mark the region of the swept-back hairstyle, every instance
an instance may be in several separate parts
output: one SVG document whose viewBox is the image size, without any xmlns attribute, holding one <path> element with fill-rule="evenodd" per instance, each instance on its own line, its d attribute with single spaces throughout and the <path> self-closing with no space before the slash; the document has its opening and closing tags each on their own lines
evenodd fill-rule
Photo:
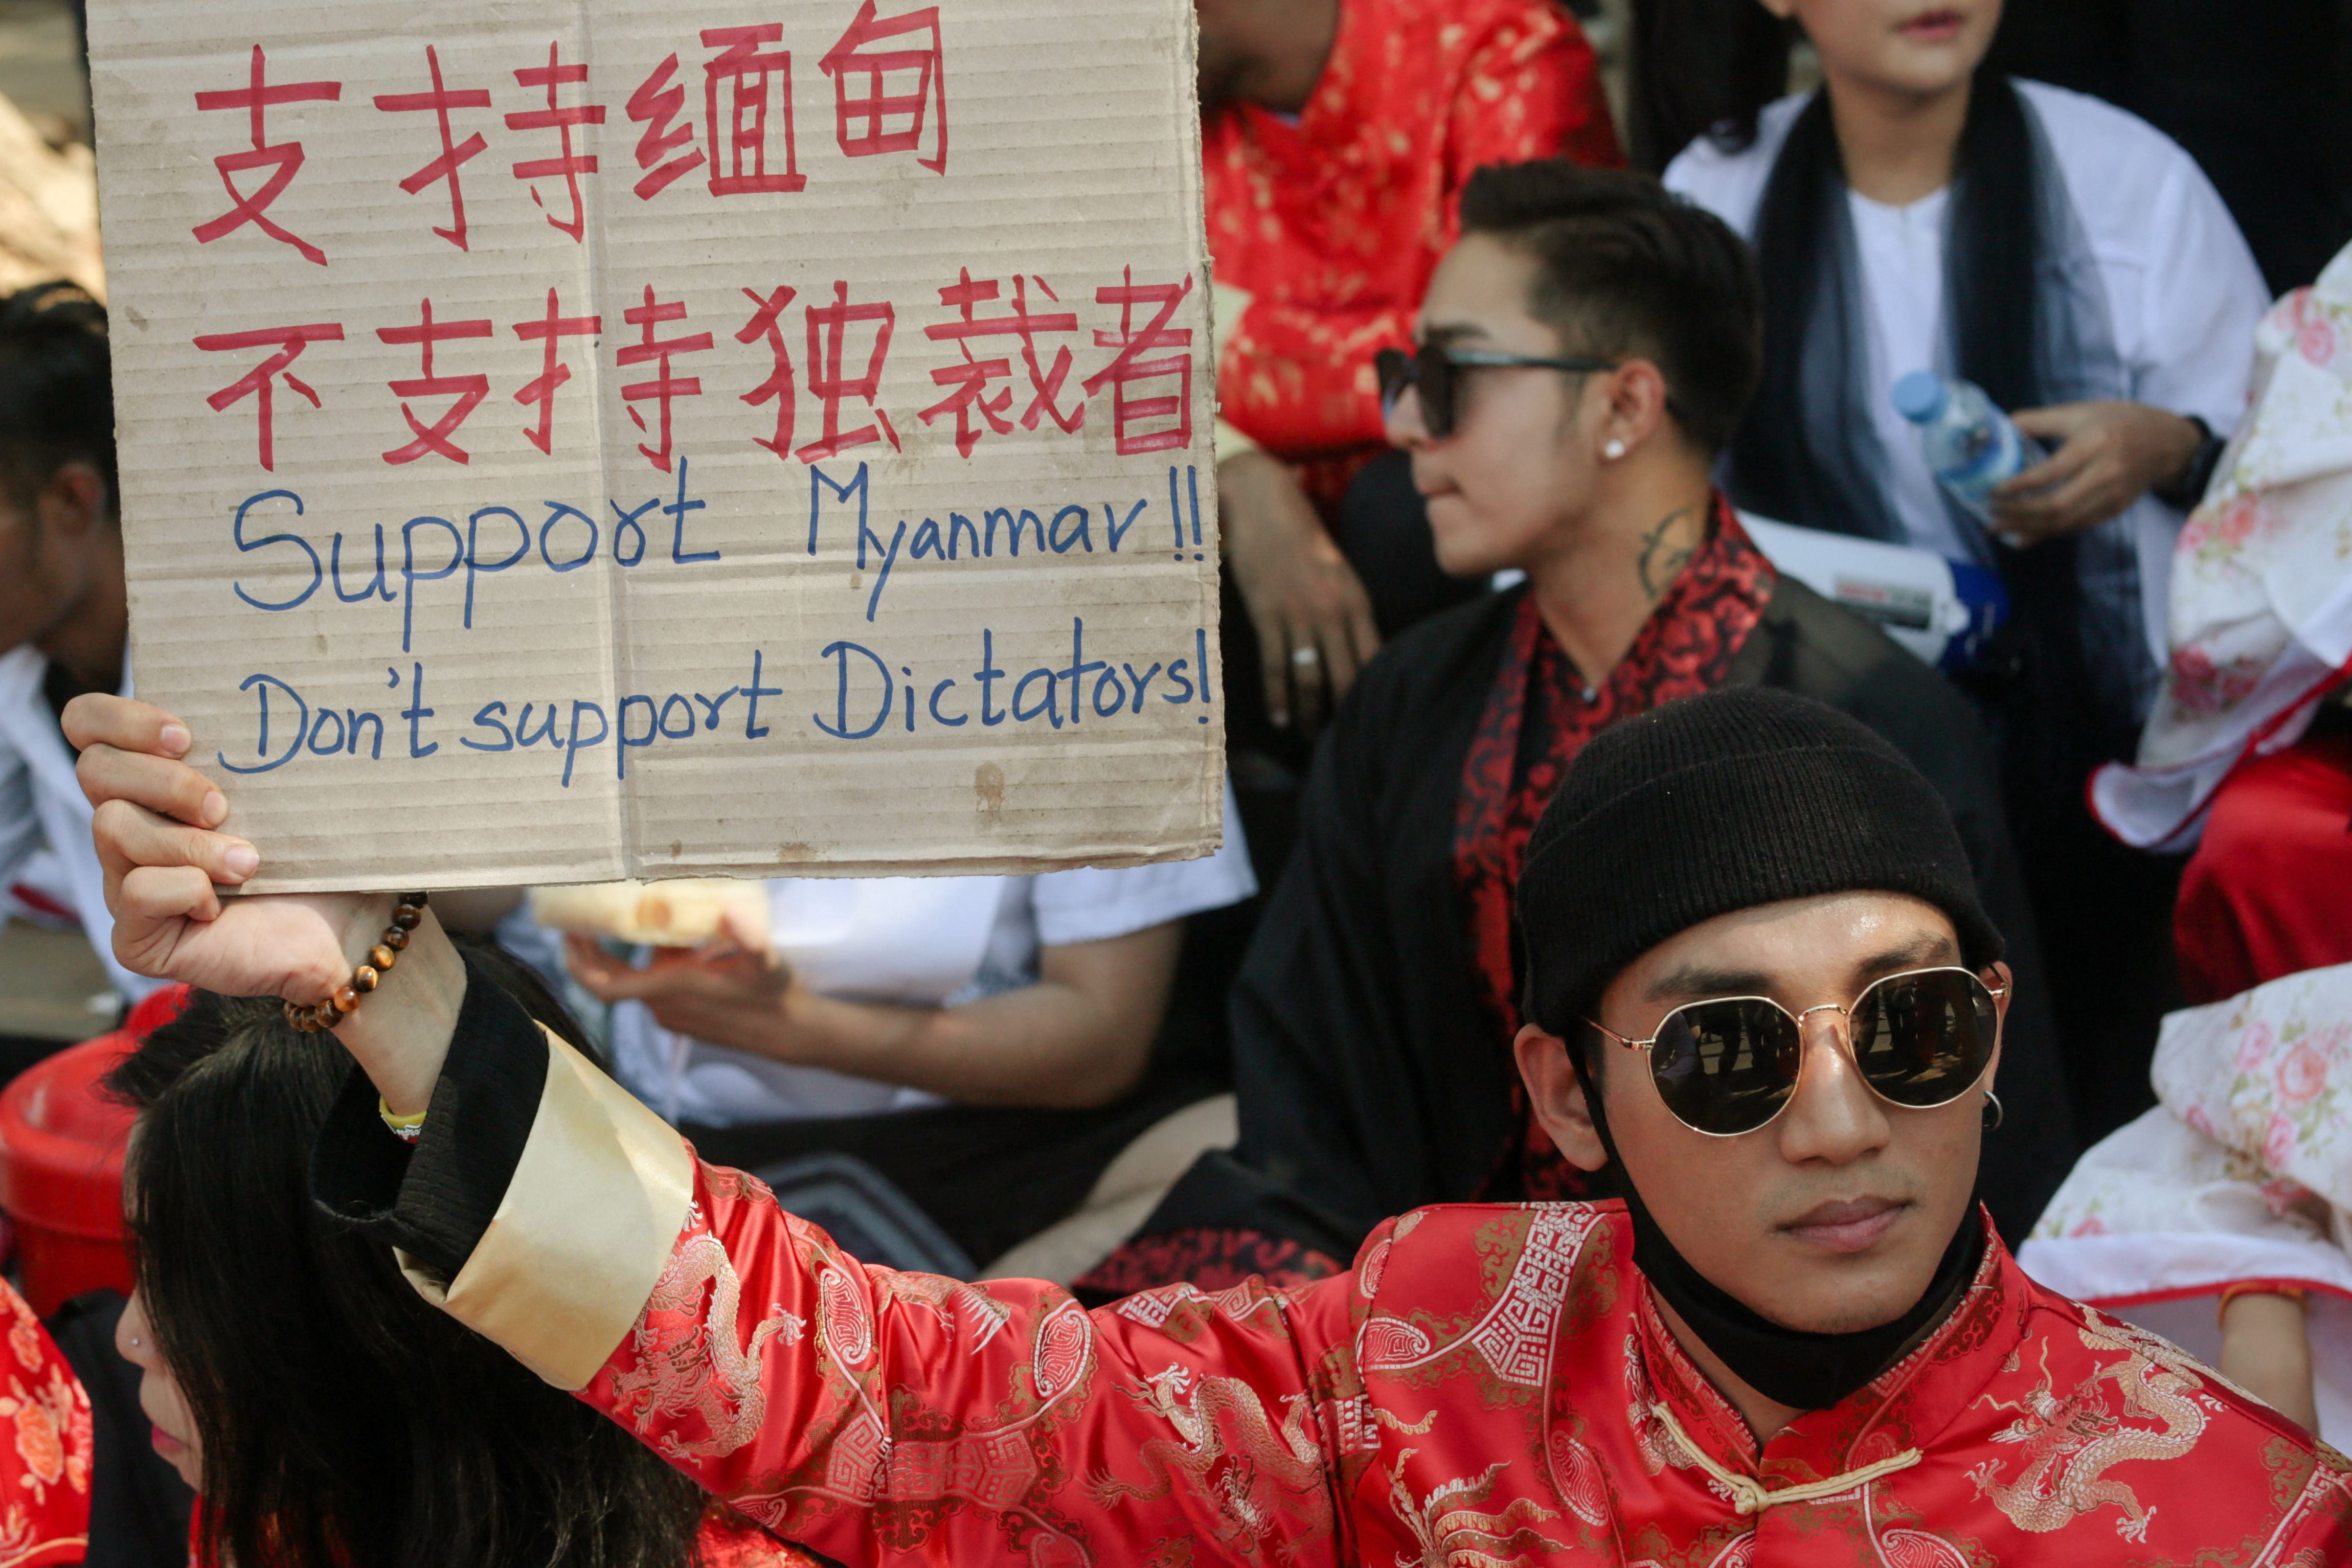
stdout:
<svg viewBox="0 0 2352 1568">
<path fill-rule="evenodd" d="M 0 482 L 15 504 L 26 507 L 58 467 L 70 461 L 87 462 L 100 473 L 108 486 L 110 506 L 115 505 L 117 475 L 107 317 L 104 308 L 77 285 L 60 281 L 35 285 L 0 298 Z"/>
<path fill-rule="evenodd" d="M 705 1500 L 696 1485 L 593 1409 L 550 1385 L 417 1295 L 383 1244 L 340 1225 L 310 1199 L 308 1155 L 350 1066 L 334 1040 L 294 1031 L 278 1001 L 199 995 L 187 1011 L 155 1033 L 111 1075 L 109 1087 L 141 1108 L 126 1170 L 126 1207 L 139 1287 L 159 1350 L 185 1396 L 202 1448 L 201 1538 L 206 1561 L 247 1568 L 680 1568 L 694 1562 Z M 468 950 L 538 1017 L 584 1050 L 576 1027 L 522 967 L 478 946 Z"/>
<path fill-rule="evenodd" d="M 1466 183 L 1459 210 L 1463 233 L 1488 235 L 1532 256 L 1538 267 L 1528 309 L 1559 332 L 1563 350 L 1618 357 L 1635 353 L 1656 362 L 1667 383 L 1669 410 L 1688 437 L 1710 454 L 1720 450 L 1736 428 L 1761 371 L 1760 294 L 1754 262 L 1745 243 L 1715 215 L 1670 193 L 1652 176 L 1619 171 L 1595 171 L 1556 160 L 1481 168 Z"/>
</svg>

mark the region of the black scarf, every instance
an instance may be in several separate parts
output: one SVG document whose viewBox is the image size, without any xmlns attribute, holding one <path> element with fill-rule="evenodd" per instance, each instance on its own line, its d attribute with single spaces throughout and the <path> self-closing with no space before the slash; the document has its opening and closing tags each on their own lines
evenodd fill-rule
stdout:
<svg viewBox="0 0 2352 1568">
<path fill-rule="evenodd" d="M 1765 375 L 1726 459 L 1725 486 L 1738 505 L 1772 518 L 1897 542 L 1905 532 L 1874 477 L 1885 470 L 1873 418 L 1867 312 L 1843 164 L 1826 90 L 1800 111 L 1775 162 L 1755 223 L 1765 307 Z M 1957 152 L 1948 230 L 1942 363 L 2007 410 L 2129 394 L 2098 267 L 2038 117 L 2007 78 L 1987 70 L 1977 77 Z M 2128 514 L 2085 534 L 2017 552 L 1993 540 L 1971 515 L 1953 508 L 1958 534 L 2002 573 L 2012 599 L 2021 685 L 2032 690 L 2032 707 L 2004 726 L 2017 742 L 2054 735 L 2077 737 L 2012 783 L 2073 792 L 2088 764 L 2128 753 L 2158 674 L 2147 644 Z"/>
<path fill-rule="evenodd" d="M 1802 1410 L 1829 1409 L 1890 1367 L 1930 1328 L 1952 1312 L 1978 1270 L 1985 1244 L 1985 1228 L 1973 1197 L 1926 1289 L 1912 1308 L 1886 1324 L 1845 1334 L 1791 1330 L 1769 1321 L 1706 1279 L 1671 1242 L 1644 1204 L 1613 1143 L 1584 1051 L 1572 1041 L 1567 1047 L 1595 1127 L 1610 1160 L 1634 1235 L 1634 1262 L 1653 1288 L 1734 1375 L 1770 1400 Z"/>
</svg>

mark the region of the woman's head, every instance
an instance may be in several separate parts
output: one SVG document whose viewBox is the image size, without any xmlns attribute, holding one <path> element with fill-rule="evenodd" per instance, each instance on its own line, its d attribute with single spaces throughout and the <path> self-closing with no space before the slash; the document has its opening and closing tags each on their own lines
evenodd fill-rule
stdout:
<svg viewBox="0 0 2352 1568">
<path fill-rule="evenodd" d="M 1820 58 L 1824 76 L 1833 91 L 1852 88 L 1900 99 L 1934 99 L 1964 88 L 1990 47 L 2002 8 L 2001 0 L 1759 0 L 1772 16 L 1799 24 Z"/>
<path fill-rule="evenodd" d="M 140 1402 L 159 1431 L 158 1448 L 202 1493 L 203 1531 L 215 1560 L 286 1568 L 533 1563 L 664 1568 L 690 1562 L 703 1502 L 693 1485 L 593 1411 L 547 1385 L 418 1296 L 384 1245 L 340 1226 L 310 1198 L 309 1151 L 351 1067 L 333 1040 L 292 1030 L 278 1002 L 199 996 L 184 1014 L 157 1030 L 110 1082 L 142 1110 L 125 1170 L 127 1216 L 139 1288 L 118 1340 L 144 1374 Z"/>
<path fill-rule="evenodd" d="M 1759 110 L 1788 90 L 1791 45 L 1801 35 L 1811 44 L 1833 94 L 1853 89 L 1885 96 L 1896 103 L 1935 99 L 1965 87 L 1989 50 L 2002 11 L 2001 0 L 1634 0 L 1628 133 L 1636 166 L 1659 171 L 1697 137 L 1706 135 L 1727 152 L 1743 152 L 1755 141 Z"/>
<path fill-rule="evenodd" d="M 79 608 L 100 573 L 120 570 L 111 384 L 105 311 L 89 295 L 70 284 L 52 282 L 0 298 L 0 652 L 41 637 Z"/>
<path fill-rule="evenodd" d="M 1759 372 L 1759 289 L 1747 246 L 1717 219 L 1668 193 L 1648 176 L 1580 170 L 1561 161 L 1483 168 L 1469 180 L 1461 204 L 1462 238 L 1433 275 L 1416 331 L 1423 349 L 1598 361 L 1614 368 L 1589 372 L 1524 367 L 1468 369 L 1459 372 L 1451 421 L 1432 420 L 1413 390 L 1396 397 L 1386 423 L 1391 442 L 1412 452 L 1415 486 L 1426 498 L 1440 564 L 1457 576 L 1525 565 L 1589 514 L 1612 465 L 1671 463 L 1699 478 L 1735 427 Z"/>
</svg>

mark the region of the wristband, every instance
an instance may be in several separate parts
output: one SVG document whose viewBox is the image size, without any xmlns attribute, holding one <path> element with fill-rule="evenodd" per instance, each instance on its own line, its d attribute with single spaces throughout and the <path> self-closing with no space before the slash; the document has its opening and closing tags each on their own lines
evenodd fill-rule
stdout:
<svg viewBox="0 0 2352 1568">
<path fill-rule="evenodd" d="M 392 1113 L 383 1097 L 379 1094 L 379 1115 L 387 1130 L 394 1136 L 405 1143 L 412 1145 L 419 1141 L 427 1113 L 421 1112 L 409 1115 L 402 1116 Z"/>
<path fill-rule="evenodd" d="M 2200 504 L 2214 475 L 2226 444 L 2226 439 L 2215 434 L 2202 418 L 2193 414 L 2182 416 L 2197 428 L 2200 440 L 2189 463 L 2174 479 L 2150 492 L 2161 503 L 2184 512 L 2192 510 Z"/>
</svg>

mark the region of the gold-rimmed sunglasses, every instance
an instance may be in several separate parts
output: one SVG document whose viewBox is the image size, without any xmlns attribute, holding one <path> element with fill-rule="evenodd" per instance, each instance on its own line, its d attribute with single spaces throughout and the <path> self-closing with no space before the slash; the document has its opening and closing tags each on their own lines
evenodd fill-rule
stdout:
<svg viewBox="0 0 2352 1568">
<path fill-rule="evenodd" d="M 1588 1025 L 1620 1046 L 1647 1053 L 1652 1079 L 1669 1111 L 1693 1130 L 1713 1136 L 1734 1136 L 1759 1130 L 1775 1119 L 1792 1099 L 1803 1068 L 1803 1020 L 1817 1012 L 1833 1011 L 1846 1018 L 1845 1045 L 1863 1080 L 1878 1097 L 1905 1108 L 1931 1109 L 1957 1101 L 1981 1079 L 1998 1046 L 2008 983 L 1992 986 L 1965 967 L 1945 967 L 1899 972 L 1870 983 L 1849 1005 L 1821 1004 L 1795 1014 L 1770 998 L 1748 996 L 1710 998 L 1683 1004 L 1667 1012 L 1649 1039 L 1633 1040 L 1588 1019 Z"/>
</svg>

